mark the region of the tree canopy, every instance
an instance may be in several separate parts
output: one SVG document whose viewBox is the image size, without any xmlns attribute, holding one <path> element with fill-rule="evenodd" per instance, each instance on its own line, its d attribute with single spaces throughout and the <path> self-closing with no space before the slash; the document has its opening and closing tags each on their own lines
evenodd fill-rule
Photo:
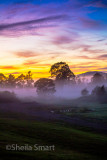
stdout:
<svg viewBox="0 0 107 160">
<path fill-rule="evenodd" d="M 44 96 L 45 95 L 51 95 L 55 93 L 55 85 L 52 79 L 45 78 L 41 78 L 35 82 L 34 86 L 35 86 L 37 90 L 37 94 L 40 95 Z"/>
<path fill-rule="evenodd" d="M 100 73 L 96 72 L 92 78 L 91 80 L 93 84 L 99 84 L 103 82 L 104 82 L 104 78 Z"/>
<path fill-rule="evenodd" d="M 87 96 L 89 92 L 86 88 L 81 91 L 82 96 Z"/>
<path fill-rule="evenodd" d="M 68 80 L 76 78 L 75 77 L 74 73 L 71 71 L 68 65 L 69 64 L 67 64 L 64 62 L 57 62 L 59 63 L 54 63 L 56 64 L 52 65 L 50 69 L 51 77 L 55 77 L 57 81 L 64 80 Z"/>
<path fill-rule="evenodd" d="M 32 74 L 30 70 L 26 75 L 22 74 L 21 74 L 17 77 L 14 76 L 16 75 L 10 74 L 6 77 L 4 74 L 0 73 L 0 87 L 3 88 L 4 87 L 5 89 L 5 87 L 9 88 L 13 87 L 11 88 L 19 88 L 30 87 L 28 88 L 33 87 L 34 80 L 32 78 Z"/>
</svg>

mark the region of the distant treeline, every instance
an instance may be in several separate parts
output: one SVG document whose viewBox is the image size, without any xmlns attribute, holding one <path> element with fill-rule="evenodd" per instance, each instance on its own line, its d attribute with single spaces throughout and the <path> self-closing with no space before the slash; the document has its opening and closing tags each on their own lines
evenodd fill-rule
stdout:
<svg viewBox="0 0 107 160">
<path fill-rule="evenodd" d="M 80 77 L 76 76 L 75 75 L 70 69 L 68 65 L 64 62 L 58 62 L 51 66 L 50 71 L 49 71 L 51 75 L 51 79 L 54 80 L 55 83 L 59 83 L 60 85 L 69 84 L 81 84 L 85 82 L 85 78 L 83 78 L 81 79 Z M 0 87 L 13 87 L 18 88 L 29 87 L 33 87 L 34 85 L 34 80 L 33 80 L 31 71 L 29 71 L 26 75 L 22 74 L 17 77 L 17 78 L 12 74 L 11 74 L 7 77 L 2 73 L 0 73 Z M 91 82 L 91 83 L 95 84 L 98 84 L 107 83 L 107 77 L 103 77 L 99 72 L 96 72 L 94 76 L 92 77 Z M 49 80 L 47 79 L 49 78 L 44 78 L 46 84 L 46 79 Z M 43 84 L 43 79 L 42 82 Z M 41 77 L 40 79 L 42 79 Z"/>
<path fill-rule="evenodd" d="M 29 71 L 26 75 L 22 74 L 17 77 L 16 77 L 12 74 L 11 74 L 7 77 L 2 73 L 0 73 L 0 88 L 7 88 L 5 87 L 10 88 L 20 88 L 29 87 L 33 87 L 34 80 L 33 80 L 31 71 Z"/>
<path fill-rule="evenodd" d="M 84 87 L 84 79 L 82 79 L 82 80 L 71 71 L 68 65 L 64 62 L 60 62 L 53 64 L 50 69 L 51 78 L 41 78 L 35 82 L 32 77 L 32 74 L 30 70 L 26 75 L 22 74 L 17 77 L 16 77 L 12 74 L 11 74 L 7 77 L 3 74 L 1 72 L 0 77 L 0 88 L 34 88 L 35 86 L 38 95 L 41 96 L 53 96 L 53 95 L 56 91 L 57 87 L 63 88 L 64 85 L 75 86 L 83 85 Z M 94 90 L 93 88 L 91 95 L 95 98 L 100 99 L 101 103 L 102 102 L 106 101 L 107 97 L 107 88 L 103 85 L 107 84 L 107 77 L 103 77 L 103 75 L 98 72 L 96 72 L 93 76 L 90 83 L 87 84 L 93 86 Z M 89 95 L 89 91 L 85 88 L 81 91 L 81 95 L 83 96 L 87 96 Z"/>
<path fill-rule="evenodd" d="M 7 77 L 2 73 L 0 73 L 0 88 L 27 88 L 36 87 L 37 89 L 38 94 L 42 92 L 47 92 L 54 93 L 55 91 L 55 86 L 72 85 L 80 85 L 85 83 L 86 82 L 83 77 L 83 79 L 82 79 L 74 74 L 70 69 L 70 68 L 67 63 L 63 62 L 59 62 L 52 65 L 49 72 L 50 72 L 51 78 L 41 78 L 35 82 L 32 77 L 32 74 L 30 70 L 26 75 L 24 74 L 22 74 L 17 77 L 16 77 L 12 74 L 11 74 Z M 100 72 L 96 72 L 92 78 L 90 83 L 93 84 L 97 85 L 101 85 L 107 83 L 107 77 L 102 77 L 104 76 L 99 73 Z"/>
</svg>

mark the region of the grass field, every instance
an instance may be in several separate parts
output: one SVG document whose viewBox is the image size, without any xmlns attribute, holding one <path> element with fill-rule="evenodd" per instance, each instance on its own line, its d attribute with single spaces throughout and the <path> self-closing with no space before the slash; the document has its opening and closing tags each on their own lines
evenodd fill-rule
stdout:
<svg viewBox="0 0 107 160">
<path fill-rule="evenodd" d="M 89 118 L 97 120 L 104 122 L 106 122 L 107 124 L 107 104 L 103 104 L 95 103 L 89 102 L 91 103 L 78 103 L 80 104 L 73 103 L 72 107 L 73 106 L 70 112 L 65 112 L 64 114 L 71 116 L 80 116 L 84 118 Z"/>
<path fill-rule="evenodd" d="M 33 159 L 42 160 L 44 159 L 49 160 L 105 160 L 107 152 L 106 154 L 107 139 L 106 135 L 90 132 L 92 131 L 86 131 L 82 128 L 83 129 L 79 129 L 59 122 L 39 122 L 35 120 L 31 119 L 30 119 L 26 116 L 22 114 L 13 114 L 8 113 L 4 114 L 0 113 L 0 159 L 2 160 L 6 159 L 6 160 L 10 159 L 19 160 L 27 159 L 25 160 L 35 160 Z M 23 145 L 27 144 L 33 147 L 35 144 L 42 145 L 55 145 L 55 151 L 6 151 L 6 145 L 8 144 L 12 145 L 13 144 Z"/>
<path fill-rule="evenodd" d="M 69 116 L 78 116 L 84 118 L 90 118 L 94 120 L 94 119 L 97 120 L 104 122 L 106 122 L 107 124 L 107 104 L 102 104 L 98 102 L 95 99 L 95 101 L 89 98 L 92 98 L 90 97 L 82 97 L 75 99 L 71 100 L 67 99 L 60 99 L 54 102 L 52 102 L 54 105 L 53 110 L 55 110 L 55 112 L 61 113 L 66 115 Z"/>
</svg>

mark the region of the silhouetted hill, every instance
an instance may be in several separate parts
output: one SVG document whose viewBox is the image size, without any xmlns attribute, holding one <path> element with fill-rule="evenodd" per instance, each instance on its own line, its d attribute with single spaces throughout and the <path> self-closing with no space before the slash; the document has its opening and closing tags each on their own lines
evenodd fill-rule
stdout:
<svg viewBox="0 0 107 160">
<path fill-rule="evenodd" d="M 104 76 L 106 76 L 107 74 L 107 73 L 98 71 L 89 71 L 91 72 L 86 72 L 78 75 L 79 77 L 83 76 L 81 77 L 87 77 L 87 76 L 91 77 L 92 76 L 97 72 Z"/>
</svg>

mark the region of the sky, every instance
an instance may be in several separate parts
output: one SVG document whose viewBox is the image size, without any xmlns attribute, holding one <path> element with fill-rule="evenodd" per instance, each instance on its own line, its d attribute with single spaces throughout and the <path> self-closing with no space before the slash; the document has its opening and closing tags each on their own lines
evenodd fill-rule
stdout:
<svg viewBox="0 0 107 160">
<path fill-rule="evenodd" d="M 49 71 L 52 64 L 62 61 L 66 62 L 70 67 L 74 74 L 78 74 L 83 73 L 89 71 L 100 71 L 107 72 L 107 0 L 43 0 L 0 0 L 0 73 L 3 73 L 7 75 L 11 73 L 17 76 L 22 73 L 26 74 L 29 70 L 32 71 L 34 78 L 49 77 L 50 75 Z"/>
</svg>

